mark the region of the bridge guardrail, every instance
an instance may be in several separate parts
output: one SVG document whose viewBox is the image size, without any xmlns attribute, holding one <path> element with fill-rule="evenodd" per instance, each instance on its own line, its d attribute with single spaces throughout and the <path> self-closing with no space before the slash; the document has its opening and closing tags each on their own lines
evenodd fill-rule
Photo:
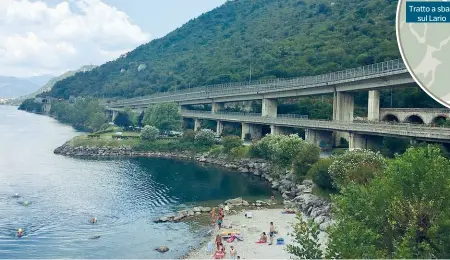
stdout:
<svg viewBox="0 0 450 260">
<path fill-rule="evenodd" d="M 244 121 L 263 124 L 268 124 L 306 127 L 322 129 L 329 129 L 341 131 L 373 133 L 416 137 L 423 138 L 450 140 L 450 129 L 442 127 L 428 126 L 423 125 L 419 126 L 408 124 L 395 124 L 380 122 L 372 122 L 364 121 L 350 122 L 321 120 L 308 120 L 297 118 L 264 117 L 251 115 L 244 113 L 218 113 L 214 114 L 202 111 L 191 111 L 183 110 L 183 116 L 201 117 L 211 119 L 222 119 L 233 121 Z"/>
</svg>

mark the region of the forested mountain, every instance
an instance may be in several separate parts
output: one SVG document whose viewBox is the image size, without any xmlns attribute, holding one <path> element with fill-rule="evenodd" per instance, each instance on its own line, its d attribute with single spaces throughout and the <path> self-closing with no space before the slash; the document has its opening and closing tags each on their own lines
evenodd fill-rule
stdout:
<svg viewBox="0 0 450 260">
<path fill-rule="evenodd" d="M 25 98 L 31 98 L 36 96 L 41 93 L 50 91 L 56 83 L 67 78 L 72 76 L 79 72 L 87 72 L 93 69 L 98 66 L 92 65 L 86 65 L 77 70 L 72 71 L 68 71 L 64 73 L 59 76 L 51 78 L 48 82 L 36 91 Z"/>
<path fill-rule="evenodd" d="M 231 1 L 191 21 L 164 37 L 141 46 L 114 61 L 109 62 L 87 73 L 80 73 L 57 83 L 49 94 L 53 96 L 67 98 L 71 95 L 80 96 L 128 97 L 139 96 L 169 89 L 183 88 L 208 84 L 247 80 L 252 66 L 252 79 L 289 77 L 319 74 L 400 57 L 397 46 L 395 32 L 395 17 L 397 1 L 390 0 L 240 0 Z"/>
</svg>

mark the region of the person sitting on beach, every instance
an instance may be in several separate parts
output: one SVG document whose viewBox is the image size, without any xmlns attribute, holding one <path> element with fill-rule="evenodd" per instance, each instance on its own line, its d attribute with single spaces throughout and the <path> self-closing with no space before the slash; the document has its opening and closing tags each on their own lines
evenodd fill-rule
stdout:
<svg viewBox="0 0 450 260">
<path fill-rule="evenodd" d="M 237 250 L 233 247 L 235 246 L 230 246 L 230 257 L 233 259 L 235 259 L 237 254 Z"/>
<path fill-rule="evenodd" d="M 267 243 L 267 236 L 265 232 L 263 232 L 261 236 L 259 241 L 257 242 L 260 243 Z"/>
<path fill-rule="evenodd" d="M 97 222 L 97 218 L 95 217 L 89 220 L 89 222 L 93 224 Z"/>
<path fill-rule="evenodd" d="M 284 208 L 283 213 L 292 214 L 296 213 L 296 211 L 292 209 Z"/>
<path fill-rule="evenodd" d="M 22 228 L 19 228 L 17 232 L 17 237 L 19 237 L 19 238 L 23 236 L 23 232 Z"/>
</svg>

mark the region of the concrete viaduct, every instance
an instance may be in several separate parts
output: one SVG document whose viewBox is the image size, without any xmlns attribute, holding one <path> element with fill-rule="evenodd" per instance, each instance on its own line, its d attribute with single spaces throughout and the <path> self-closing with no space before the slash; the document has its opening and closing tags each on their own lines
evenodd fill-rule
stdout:
<svg viewBox="0 0 450 260">
<path fill-rule="evenodd" d="M 426 125 L 404 124 L 400 122 L 422 123 L 429 124 L 437 118 L 446 118 L 450 116 L 450 111 L 443 109 L 380 109 L 379 91 L 384 88 L 414 86 L 415 83 L 401 60 L 393 60 L 384 62 L 322 75 L 290 79 L 224 84 L 202 87 L 167 93 L 161 93 L 145 97 L 122 100 L 107 105 L 107 110 L 111 112 L 113 117 L 120 110 L 128 107 L 142 112 L 148 105 L 166 102 L 174 102 L 179 104 L 183 118 L 195 118 L 195 129 L 199 127 L 199 119 L 217 120 L 217 134 L 222 132 L 224 122 L 242 122 L 242 136 L 249 132 L 253 138 L 261 137 L 262 125 L 269 125 L 272 133 L 289 133 L 289 128 L 305 128 L 305 138 L 308 142 L 319 144 L 322 148 L 324 143 L 330 145 L 334 142 L 339 142 L 341 137 L 348 139 L 350 149 L 361 148 L 370 148 L 374 143 L 372 135 L 406 137 L 422 140 L 444 142 L 450 142 L 450 128 L 434 127 Z M 277 115 L 277 98 L 295 97 L 319 94 L 333 94 L 333 121 L 311 120 L 290 115 Z M 262 100 L 262 114 L 223 113 L 224 103 L 250 100 Z M 358 91 L 369 91 L 367 120 L 363 122 L 354 121 L 354 94 Z M 212 111 L 190 111 L 183 108 L 187 105 L 198 105 L 201 104 L 212 104 Z M 378 121 L 395 121 L 401 124 L 396 124 L 383 123 Z"/>
</svg>

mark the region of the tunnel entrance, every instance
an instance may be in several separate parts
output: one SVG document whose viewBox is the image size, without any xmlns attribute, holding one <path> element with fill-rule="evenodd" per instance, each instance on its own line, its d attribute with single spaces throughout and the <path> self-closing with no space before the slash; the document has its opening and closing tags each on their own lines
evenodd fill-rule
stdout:
<svg viewBox="0 0 450 260">
<path fill-rule="evenodd" d="M 423 119 L 419 116 L 415 115 L 410 115 L 412 116 L 407 117 L 406 121 L 407 123 L 416 124 L 424 124 L 424 123 Z"/>
</svg>

